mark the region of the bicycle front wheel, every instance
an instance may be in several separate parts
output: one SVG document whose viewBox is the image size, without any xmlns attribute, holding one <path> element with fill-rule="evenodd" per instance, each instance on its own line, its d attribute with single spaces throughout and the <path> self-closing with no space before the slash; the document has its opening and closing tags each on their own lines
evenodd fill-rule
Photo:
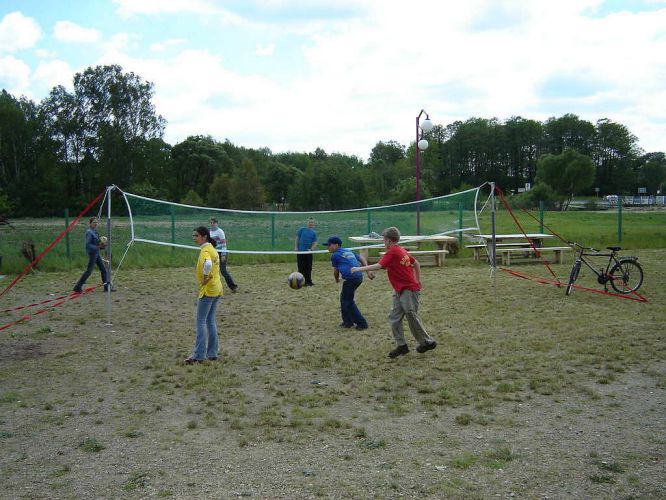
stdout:
<svg viewBox="0 0 666 500">
<path fill-rule="evenodd" d="M 581 261 L 577 260 L 574 264 L 572 268 L 567 286 L 565 292 L 567 296 L 571 294 L 574 284 L 578 277 L 580 271 L 581 265 Z"/>
<path fill-rule="evenodd" d="M 639 289 L 642 284 L 644 276 L 642 268 L 638 262 L 634 260 L 621 260 L 610 270 L 611 285 L 614 290 L 619 293 L 630 293 Z"/>
</svg>

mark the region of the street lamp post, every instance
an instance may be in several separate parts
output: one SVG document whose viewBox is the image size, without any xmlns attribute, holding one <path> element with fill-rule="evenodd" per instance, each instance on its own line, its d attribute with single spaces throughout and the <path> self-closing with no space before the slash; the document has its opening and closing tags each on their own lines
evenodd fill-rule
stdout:
<svg viewBox="0 0 666 500">
<path fill-rule="evenodd" d="M 416 233 L 420 236 L 420 197 L 421 193 L 420 186 L 420 151 L 425 151 L 428 147 L 428 142 L 423 135 L 433 129 L 433 125 L 426 111 L 422 109 L 416 118 L 416 148 L 415 155 L 416 169 L 416 191 L 417 213 Z M 421 115 L 425 115 L 425 120 L 420 124 Z"/>
</svg>

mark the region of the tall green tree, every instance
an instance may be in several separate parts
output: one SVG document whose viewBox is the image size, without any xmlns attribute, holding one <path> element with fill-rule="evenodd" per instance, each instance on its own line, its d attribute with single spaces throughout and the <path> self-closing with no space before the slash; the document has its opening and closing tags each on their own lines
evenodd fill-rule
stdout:
<svg viewBox="0 0 666 500">
<path fill-rule="evenodd" d="M 640 165 L 638 169 L 639 181 L 642 187 L 646 187 L 650 195 L 664 194 L 664 185 L 666 182 L 666 154 L 662 152 L 657 153 L 650 153 L 643 156 L 640 160 Z"/>
<path fill-rule="evenodd" d="M 265 193 L 264 188 L 261 182 L 255 164 L 247 158 L 237 170 L 231 180 L 231 185 L 230 198 L 232 206 L 237 209 L 252 210 L 262 209 L 265 202 Z"/>
<path fill-rule="evenodd" d="M 544 126 L 546 146 L 549 153 L 557 155 L 561 153 L 567 148 L 574 149 L 580 153 L 591 157 L 594 151 L 595 137 L 596 132 L 593 124 L 573 114 L 566 114 L 558 118 L 553 117 L 548 119 Z"/>
<path fill-rule="evenodd" d="M 194 189 L 202 198 L 206 198 L 211 184 L 216 177 L 224 174 L 231 175 L 235 164 L 229 157 L 226 147 L 209 136 L 190 136 L 184 141 L 172 147 L 171 154 L 170 174 L 167 179 L 170 190 L 175 198 L 190 188 Z"/>
<path fill-rule="evenodd" d="M 574 195 L 581 193 L 593 183 L 595 170 L 594 165 L 591 158 L 579 153 L 573 149 L 568 148 L 558 155 L 546 154 L 540 158 L 537 164 L 537 181 L 548 185 L 560 196 L 562 201 L 561 206 L 563 210 L 567 208 Z"/>
<path fill-rule="evenodd" d="M 607 119 L 600 119 L 595 126 L 596 134 L 593 158 L 597 166 L 595 180 L 596 186 L 600 188 L 601 192 L 610 193 L 626 193 L 635 192 L 637 179 L 632 168 L 638 155 L 637 139 L 624 125 L 613 122 Z"/>
</svg>

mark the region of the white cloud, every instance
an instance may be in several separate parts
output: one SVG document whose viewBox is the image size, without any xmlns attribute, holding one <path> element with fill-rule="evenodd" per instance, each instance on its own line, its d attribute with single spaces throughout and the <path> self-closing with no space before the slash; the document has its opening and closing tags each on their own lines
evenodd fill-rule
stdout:
<svg viewBox="0 0 666 500">
<path fill-rule="evenodd" d="M 188 40 L 181 38 L 174 39 L 170 39 L 159 43 L 154 43 L 150 45 L 150 50 L 154 52 L 163 52 L 170 49 L 186 44 Z"/>
<path fill-rule="evenodd" d="M 14 94 L 31 96 L 30 86 L 30 69 L 27 64 L 11 55 L 0 57 L 0 88 L 4 88 L 9 92 Z"/>
<path fill-rule="evenodd" d="M 108 41 L 104 43 L 104 47 L 108 54 L 119 53 L 125 53 L 126 51 L 130 51 L 139 46 L 139 36 L 131 33 L 120 32 L 122 33 L 117 33 L 110 37 Z"/>
<path fill-rule="evenodd" d="M 602 17 L 597 14 L 603 0 L 562 0 L 557 2 L 514 0 L 469 0 L 463 3 L 422 0 L 411 8 L 396 0 L 343 0 L 344 12 L 334 14 L 328 21 L 321 15 L 331 3 L 315 0 L 249 0 L 256 10 L 266 5 L 268 9 L 246 19 L 219 8 L 214 1 L 115 0 L 119 12 L 132 17 L 138 33 L 142 22 L 152 22 L 152 17 L 172 15 L 191 29 L 206 29 L 230 18 L 242 27 L 231 48 L 219 43 L 195 50 L 196 36 L 188 41 L 163 32 L 164 41 L 150 45 L 151 58 L 137 56 L 144 34 L 116 33 L 102 46 L 106 53 L 96 61 L 87 61 L 84 65 L 117 64 L 155 84 L 155 105 L 168 122 L 165 139 L 174 144 L 193 134 L 209 134 L 248 147 L 268 147 L 275 151 L 324 149 L 367 157 L 377 141 L 395 140 L 405 145 L 414 140 L 414 118 L 423 107 L 439 125 L 476 116 L 504 119 L 517 115 L 540 120 L 570 112 L 593 122 L 604 116 L 628 126 L 647 150 L 665 150 L 666 127 L 661 116 L 666 99 L 663 89 L 666 76 L 666 8 L 649 12 L 620 12 Z M 42 66 L 33 77 L 56 80 L 68 71 L 64 63 Z M 279 16 L 294 7 L 306 11 L 313 4 L 316 22 L 304 16 Z M 14 59 L 14 75 L 22 75 Z M 271 57 L 258 62 L 252 55 Z M 226 35 L 236 35 L 229 26 Z"/>
<path fill-rule="evenodd" d="M 42 33 L 40 26 L 34 19 L 25 16 L 19 12 L 12 12 L 4 16 L 0 22 L 0 52 L 15 52 L 24 49 L 33 47 L 41 37 Z"/>
<path fill-rule="evenodd" d="M 57 40 L 65 42 L 78 43 L 93 43 L 99 41 L 101 38 L 101 33 L 99 30 L 91 28 L 85 28 L 71 21 L 56 21 L 54 28 L 54 35 Z"/>
<path fill-rule="evenodd" d="M 204 0 L 114 0 L 114 3 L 118 5 L 118 12 L 121 17 L 127 18 L 139 15 L 151 15 L 166 14 L 170 15 L 187 13 L 205 15 L 215 15 L 226 24 L 244 24 L 243 18 L 228 10 L 218 7 L 215 2 Z"/>
<path fill-rule="evenodd" d="M 258 44 L 255 49 L 255 54 L 261 57 L 267 57 L 273 55 L 276 47 L 274 43 L 268 43 L 266 44 Z"/>
<path fill-rule="evenodd" d="M 32 78 L 36 84 L 43 88 L 51 89 L 57 85 L 61 85 L 65 87 L 71 87 L 74 71 L 66 61 L 58 60 L 40 62 L 33 75 Z"/>
</svg>

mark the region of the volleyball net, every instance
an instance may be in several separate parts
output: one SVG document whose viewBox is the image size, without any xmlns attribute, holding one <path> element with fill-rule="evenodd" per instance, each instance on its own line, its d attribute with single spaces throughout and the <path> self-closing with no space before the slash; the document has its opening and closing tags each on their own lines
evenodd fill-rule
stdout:
<svg viewBox="0 0 666 500">
<path fill-rule="evenodd" d="M 262 211 L 248 211 L 187 205 L 144 197 L 117 189 L 121 193 L 127 208 L 127 217 L 113 215 L 113 237 L 116 242 L 129 241 L 184 248 L 198 248 L 192 241 L 192 231 L 199 226 L 207 226 L 211 217 L 217 219 L 227 238 L 228 253 L 233 254 L 294 254 L 294 241 L 299 228 L 306 226 L 309 218 L 313 218 L 320 245 L 330 236 L 338 235 L 346 247 L 360 248 L 377 246 L 372 244 L 357 245 L 347 238 L 354 236 L 377 235 L 379 245 L 383 242 L 378 235 L 387 227 L 395 226 L 405 235 L 420 235 L 424 237 L 436 235 L 458 236 L 467 231 L 478 231 L 479 195 L 482 187 L 478 187 L 457 193 L 413 202 L 383 206 L 331 211 L 296 212 L 272 210 Z"/>
</svg>

